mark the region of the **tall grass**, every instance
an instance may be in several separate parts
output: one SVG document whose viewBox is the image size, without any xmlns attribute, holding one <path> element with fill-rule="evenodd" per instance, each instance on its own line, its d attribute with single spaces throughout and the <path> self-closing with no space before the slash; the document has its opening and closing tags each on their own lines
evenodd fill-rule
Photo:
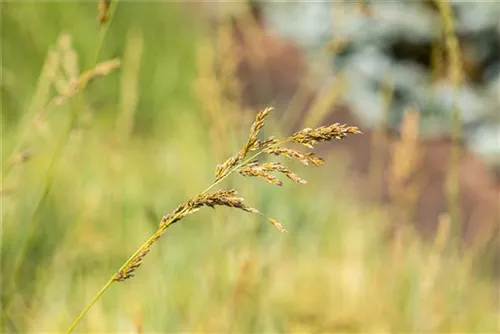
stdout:
<svg viewBox="0 0 500 334">
<path fill-rule="evenodd" d="M 283 222 L 290 233 L 278 235 L 262 215 L 247 215 L 224 208 L 213 213 L 204 210 L 173 226 L 152 249 L 135 278 L 112 285 L 79 324 L 78 330 L 85 332 L 369 332 L 497 332 L 499 311 L 496 284 L 475 272 L 474 261 L 478 258 L 473 249 L 462 255 L 448 244 L 450 219 L 445 213 L 441 220 L 441 230 L 432 247 L 418 238 L 410 228 L 402 233 L 397 244 L 386 243 L 383 232 L 388 213 L 383 208 L 361 205 L 352 198 L 345 180 L 344 158 L 325 156 L 328 168 L 302 170 L 300 176 L 309 181 L 308 186 L 288 182 L 286 191 L 251 178 L 239 178 L 236 185 L 249 203 Z M 213 168 L 230 150 L 214 147 L 225 143 L 211 136 L 208 128 L 219 126 L 193 90 L 197 69 L 197 43 L 208 36 L 199 36 L 192 19 L 176 3 L 122 3 L 117 8 L 98 59 L 122 58 L 120 70 L 91 82 L 81 95 L 51 109 L 45 121 L 48 137 L 32 132 L 25 148 L 37 147 L 31 160 L 14 164 L 2 182 L 2 331 L 7 332 L 63 332 L 82 308 L 140 244 L 156 231 L 163 213 L 199 191 L 200 185 L 213 183 Z M 59 94 L 51 88 L 47 66 L 42 70 L 40 91 L 34 88 L 48 50 L 63 30 L 71 37 L 80 68 L 90 68 L 99 32 L 96 3 L 77 2 L 29 3 L 2 3 L 2 52 L 2 169 L 20 136 L 19 128 L 33 114 L 28 114 L 31 97 L 43 102 Z M 34 221 L 37 227 L 29 240 L 14 290 L 7 289 L 25 230 L 47 183 L 51 183 Z M 79 116 L 61 152 L 50 181 L 46 176 L 58 142 L 67 131 L 72 108 L 78 106 Z M 246 140 L 241 120 L 229 124 L 238 143 Z M 271 122 L 262 130 L 263 138 L 281 130 Z M 287 157 L 275 157 L 295 167 Z M 216 75 L 214 84 L 224 85 Z"/>
</svg>

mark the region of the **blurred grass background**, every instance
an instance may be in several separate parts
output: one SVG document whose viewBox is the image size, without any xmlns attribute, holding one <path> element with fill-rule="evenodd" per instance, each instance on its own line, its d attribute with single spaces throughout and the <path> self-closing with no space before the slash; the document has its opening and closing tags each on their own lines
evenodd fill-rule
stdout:
<svg viewBox="0 0 500 334">
<path fill-rule="evenodd" d="M 193 87 L 197 76 L 196 51 L 207 31 L 178 2 L 123 2 L 118 5 L 99 54 L 99 62 L 113 58 L 121 59 L 121 68 L 91 82 L 85 91 L 46 111 L 44 118 L 29 130 L 21 148 L 32 155 L 28 162 L 13 164 L 11 156 L 22 133 L 36 113 L 56 94 L 49 80 L 40 75 L 49 50 L 56 51 L 61 34 L 69 34 L 81 71 L 91 68 L 100 34 L 96 2 L 2 2 L 2 331 L 6 333 L 61 332 L 124 261 L 155 231 L 162 215 L 211 184 L 219 150 L 231 152 L 241 144 L 252 119 L 241 116 L 234 125 L 235 142 L 214 142 L 207 129 L 212 126 Z M 310 183 L 304 187 L 286 182 L 284 192 L 256 180 L 234 179 L 228 181 L 242 193 L 249 204 L 278 219 L 291 233 L 283 236 L 262 218 L 222 209 L 204 210 L 172 228 L 156 245 L 134 278 L 112 286 L 76 329 L 82 332 L 211 332 L 445 332 L 498 332 L 498 283 L 474 270 L 474 249 L 462 254 L 447 245 L 424 243 L 408 229 L 397 244 L 383 242 L 384 210 L 358 205 L 335 181 L 343 178 L 342 164 L 330 156 L 324 168 L 299 171 Z M 275 124 L 265 131 L 270 134 L 280 130 Z M 73 111 L 77 116 L 74 124 L 71 120 Z"/>
</svg>

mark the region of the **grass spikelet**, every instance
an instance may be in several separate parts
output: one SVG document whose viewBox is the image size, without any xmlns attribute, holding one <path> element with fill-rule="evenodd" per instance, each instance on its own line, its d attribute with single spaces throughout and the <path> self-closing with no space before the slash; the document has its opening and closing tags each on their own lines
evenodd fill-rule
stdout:
<svg viewBox="0 0 500 334">
<path fill-rule="evenodd" d="M 270 183 L 280 186 L 282 185 L 282 182 L 274 176 L 268 173 L 271 172 L 279 172 L 285 174 L 288 178 L 297 183 L 306 184 L 307 182 L 294 173 L 286 167 L 276 162 L 266 163 L 259 165 L 257 161 L 254 161 L 246 167 L 239 170 L 239 174 L 246 176 L 252 176 L 261 177 Z"/>
<path fill-rule="evenodd" d="M 265 118 L 269 115 L 272 110 L 274 109 L 269 107 L 264 109 L 258 113 L 254 122 L 251 127 L 250 131 L 250 135 L 246 145 L 244 146 L 246 147 L 250 147 L 255 144 L 259 132 L 262 128 L 264 126 L 264 122 Z"/>
<path fill-rule="evenodd" d="M 271 224 L 277 229 L 282 232 L 284 232 L 288 233 L 288 232 L 284 226 L 274 219 L 272 218 L 268 218 Z"/>
<path fill-rule="evenodd" d="M 299 151 L 292 149 L 286 148 L 272 147 L 274 148 L 269 148 L 264 151 L 266 153 L 278 156 L 282 156 L 298 160 L 303 164 L 307 166 L 311 163 L 316 166 L 322 165 L 325 161 L 321 158 L 317 157 L 312 153 L 303 153 Z"/>
<path fill-rule="evenodd" d="M 267 147 L 269 147 L 278 144 L 278 140 L 276 139 L 272 136 L 265 140 L 261 141 L 262 140 L 258 140 L 250 147 L 250 151 L 253 151 L 266 148 Z"/>
<path fill-rule="evenodd" d="M 271 174 L 263 168 L 256 163 L 251 165 L 250 165 L 241 169 L 238 171 L 241 175 L 245 176 L 258 177 L 262 178 L 267 181 L 267 182 L 278 186 L 282 186 L 282 182 L 275 176 Z"/>
<path fill-rule="evenodd" d="M 294 173 L 286 167 L 276 162 L 272 162 L 268 163 L 264 163 L 259 167 L 266 171 L 273 171 L 282 173 L 286 175 L 287 177 L 295 182 L 301 183 L 303 184 L 307 183 L 307 182 L 299 177 Z"/>
<path fill-rule="evenodd" d="M 329 126 L 325 126 L 319 127 L 315 129 L 307 128 L 297 132 L 290 137 L 290 141 L 301 144 L 309 148 L 313 148 L 318 142 L 325 141 L 329 141 L 333 139 L 341 139 L 345 138 L 349 134 L 360 134 L 361 132 L 358 128 L 354 126 L 350 126 L 338 123 L 334 123 Z"/>
</svg>

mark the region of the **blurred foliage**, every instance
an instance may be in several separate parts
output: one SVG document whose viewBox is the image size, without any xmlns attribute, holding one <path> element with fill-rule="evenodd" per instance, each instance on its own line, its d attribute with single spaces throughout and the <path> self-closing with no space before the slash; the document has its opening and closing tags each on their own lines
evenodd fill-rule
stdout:
<svg viewBox="0 0 500 334">
<path fill-rule="evenodd" d="M 261 5 L 268 26 L 275 33 L 294 42 L 314 60 L 328 64 L 329 71 L 324 71 L 328 80 L 342 72 L 349 80 L 349 88 L 345 97 L 354 112 L 369 126 L 383 122 L 395 129 L 400 129 L 404 109 L 408 104 L 418 105 L 422 115 L 421 134 L 427 138 L 451 132 L 451 112 L 455 95 L 461 109 L 464 140 L 489 163 L 500 167 L 500 101 L 499 97 L 500 79 L 500 3 L 496 1 L 450 1 L 454 15 L 457 37 L 460 41 L 465 82 L 454 94 L 454 83 L 447 77 L 446 70 L 447 64 L 442 55 L 445 46 L 441 42 L 443 34 L 440 16 L 434 1 L 418 1 L 402 2 L 369 0 L 324 2 L 296 1 L 285 4 L 257 0 Z M 394 99 L 389 113 L 385 114 L 385 105 L 378 92 L 389 81 L 394 87 Z M 345 44 L 339 52 L 329 57 L 318 57 L 325 45 L 331 41 L 343 40 Z"/>
<path fill-rule="evenodd" d="M 497 332 L 499 311 L 495 284 L 473 271 L 474 249 L 463 256 L 450 246 L 428 247 L 408 229 L 392 242 L 385 242 L 383 210 L 363 207 L 349 199 L 349 190 L 335 185 L 344 177 L 342 159 L 331 158 L 335 166 L 301 173 L 311 182 L 305 187 L 286 182 L 286 191 L 245 179 L 238 180 L 238 187 L 250 204 L 279 219 L 290 231 L 289 235 L 281 235 L 263 219 L 224 209 L 203 211 L 172 228 L 155 246 L 134 279 L 113 285 L 77 328 L 84 332 L 365 332 L 369 331 L 424 332 Z M 203 35 L 195 19 L 177 2 L 120 2 L 112 19 L 99 55 L 99 61 L 117 57 L 123 60 L 121 69 L 90 83 L 85 91 L 64 104 L 48 110 L 42 123 L 32 128 L 22 149 L 32 153 L 31 159 L 2 174 L 2 330 L 6 332 L 56 332 L 64 330 L 115 270 L 156 228 L 162 215 L 212 182 L 215 161 L 206 118 L 192 88 L 196 76 L 195 49 Z M 69 34 L 78 56 L 80 69 L 91 68 L 99 35 L 96 2 L 2 2 L 2 169 L 8 165 L 20 133 L 27 126 L 39 75 L 49 49 L 54 49 L 61 32 Z M 132 132 L 123 134 L 118 120 L 132 115 Z M 133 52 L 141 47 L 138 70 L 135 77 Z M 76 109 L 78 119 L 66 138 L 71 116 Z M 137 102 L 133 107 L 126 104 L 135 94 Z M 34 107 L 35 114 L 47 102 Z"/>
</svg>

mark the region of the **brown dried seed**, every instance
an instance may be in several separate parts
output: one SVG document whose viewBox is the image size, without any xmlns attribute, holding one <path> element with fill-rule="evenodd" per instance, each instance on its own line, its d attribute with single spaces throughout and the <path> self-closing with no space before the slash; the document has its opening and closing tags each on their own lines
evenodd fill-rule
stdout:
<svg viewBox="0 0 500 334">
<path fill-rule="evenodd" d="M 293 149 L 285 148 L 273 147 L 275 148 L 269 148 L 264 151 L 265 153 L 272 154 L 278 156 L 282 156 L 298 160 L 305 165 L 309 165 L 309 163 L 318 166 L 324 163 L 324 160 L 316 156 L 312 153 L 303 153 L 299 151 Z"/>
<path fill-rule="evenodd" d="M 315 129 L 307 128 L 297 132 L 290 137 L 289 136 L 290 140 L 303 145 L 307 147 L 312 148 L 317 142 L 324 141 L 329 141 L 333 139 L 342 139 L 349 134 L 357 134 L 361 133 L 357 127 L 344 125 L 344 124 L 335 123 L 329 126 L 323 126 Z"/>
<path fill-rule="evenodd" d="M 258 140 L 251 146 L 249 150 L 252 151 L 253 151 L 266 148 L 267 147 L 269 147 L 278 143 L 278 142 L 279 141 L 272 136 L 266 140 L 262 141 Z"/>
<path fill-rule="evenodd" d="M 270 183 L 278 186 L 282 186 L 282 182 L 275 176 L 270 174 L 258 166 L 249 166 L 244 168 L 243 168 L 238 171 L 241 175 L 246 176 L 250 176 L 263 178 L 265 180 Z"/>
<path fill-rule="evenodd" d="M 307 156 L 310 162 L 316 166 L 320 166 L 320 165 L 324 164 L 324 159 L 320 158 L 321 157 L 317 157 L 312 153 L 308 153 Z"/>
<path fill-rule="evenodd" d="M 269 163 L 265 163 L 256 167 L 261 169 L 266 172 L 272 171 L 279 172 L 284 174 L 290 179 L 295 182 L 301 183 L 304 184 L 308 182 L 304 180 L 294 173 L 289 169 L 286 167 L 276 162 L 271 162 Z"/>
<path fill-rule="evenodd" d="M 268 218 L 271 224 L 280 231 L 283 232 L 288 232 L 284 226 L 274 219 L 272 218 Z"/>
</svg>

